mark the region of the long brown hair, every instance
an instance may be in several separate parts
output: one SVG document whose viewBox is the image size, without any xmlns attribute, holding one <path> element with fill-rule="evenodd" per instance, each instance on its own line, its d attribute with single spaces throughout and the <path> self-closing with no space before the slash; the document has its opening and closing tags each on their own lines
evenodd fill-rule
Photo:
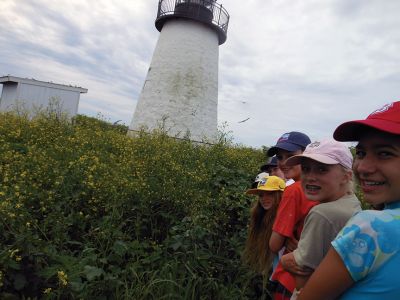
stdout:
<svg viewBox="0 0 400 300">
<path fill-rule="evenodd" d="M 272 232 L 272 227 L 282 195 L 282 191 L 274 191 L 273 194 L 274 200 L 270 209 L 266 210 L 261 206 L 259 199 L 253 203 L 250 213 L 250 224 L 246 243 L 242 258 L 243 262 L 251 267 L 255 271 L 259 273 L 266 274 L 271 270 L 274 253 L 269 250 L 269 242 Z"/>
</svg>

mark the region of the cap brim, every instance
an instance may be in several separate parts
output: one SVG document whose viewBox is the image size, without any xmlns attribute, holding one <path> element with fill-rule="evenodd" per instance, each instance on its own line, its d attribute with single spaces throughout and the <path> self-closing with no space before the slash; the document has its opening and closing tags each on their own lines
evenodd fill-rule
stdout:
<svg viewBox="0 0 400 300">
<path fill-rule="evenodd" d="M 268 167 L 275 167 L 278 165 L 276 164 L 266 164 L 263 166 Z"/>
<path fill-rule="evenodd" d="M 333 165 L 334 164 L 340 164 L 339 162 L 331 158 L 324 155 L 316 154 L 302 154 L 300 155 L 296 155 L 291 157 L 286 160 L 285 165 L 290 166 L 301 164 L 302 160 L 305 158 L 311 159 L 318 162 L 325 164 Z"/>
<path fill-rule="evenodd" d="M 297 151 L 302 149 L 302 147 L 298 145 L 291 143 L 285 142 L 284 142 L 276 144 L 273 148 L 272 146 L 267 152 L 267 154 L 270 158 L 271 157 L 277 154 L 278 150 L 281 149 L 291 152 Z"/>
<path fill-rule="evenodd" d="M 250 194 L 252 195 L 256 195 L 258 194 L 260 190 L 258 189 L 250 189 L 246 191 L 245 194 L 250 195 Z"/>
<path fill-rule="evenodd" d="M 358 120 L 346 122 L 338 126 L 334 132 L 333 136 L 335 140 L 340 141 L 358 141 L 360 137 L 368 128 L 372 128 L 386 132 L 394 134 L 400 134 L 400 124 L 380 119 L 368 119 L 366 120 Z"/>
</svg>

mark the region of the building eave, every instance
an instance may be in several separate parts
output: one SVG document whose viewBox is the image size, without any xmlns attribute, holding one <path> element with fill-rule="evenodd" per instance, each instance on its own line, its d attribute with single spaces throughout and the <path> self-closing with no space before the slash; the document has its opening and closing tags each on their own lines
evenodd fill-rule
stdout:
<svg viewBox="0 0 400 300">
<path fill-rule="evenodd" d="M 73 91 L 81 93 L 87 93 L 88 89 L 80 87 L 69 85 L 58 84 L 50 82 L 46 82 L 33 79 L 23 78 L 7 75 L 8 76 L 4 76 L 0 77 L 0 83 L 2 84 L 10 82 L 18 83 L 22 83 L 34 85 L 60 89 L 69 91 Z"/>
</svg>

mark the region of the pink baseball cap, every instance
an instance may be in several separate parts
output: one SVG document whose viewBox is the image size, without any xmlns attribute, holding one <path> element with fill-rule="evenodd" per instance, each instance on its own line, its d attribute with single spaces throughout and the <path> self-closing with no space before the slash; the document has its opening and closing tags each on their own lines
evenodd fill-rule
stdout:
<svg viewBox="0 0 400 300">
<path fill-rule="evenodd" d="M 348 147 L 343 143 L 336 141 L 332 139 L 327 139 L 329 140 L 316 141 L 308 145 L 305 150 L 301 155 L 296 155 L 288 158 L 285 164 L 289 166 L 300 164 L 303 158 L 307 158 L 326 164 L 339 164 L 346 168 L 351 169 L 352 167 L 353 157 Z"/>
<path fill-rule="evenodd" d="M 374 128 L 386 132 L 394 134 L 400 134 L 400 101 L 396 101 L 385 105 L 381 108 L 376 110 L 369 115 L 365 120 L 357 120 L 346 122 L 337 127 L 333 135 L 334 138 L 339 141 L 357 141 L 365 129 L 370 128 Z"/>
</svg>

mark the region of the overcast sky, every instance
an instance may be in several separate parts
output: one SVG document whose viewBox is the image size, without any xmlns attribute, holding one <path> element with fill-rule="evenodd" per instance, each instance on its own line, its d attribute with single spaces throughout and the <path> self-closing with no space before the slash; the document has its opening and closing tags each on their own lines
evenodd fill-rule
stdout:
<svg viewBox="0 0 400 300">
<path fill-rule="evenodd" d="M 231 15 L 226 43 L 220 46 L 218 122 L 225 124 L 237 143 L 256 147 L 273 145 L 282 133 L 295 130 L 307 133 L 313 140 L 331 136 L 334 129 L 344 121 L 366 117 L 369 113 L 387 103 L 400 99 L 400 0 L 219 0 Z M 114 122 L 119 120 L 129 126 L 159 34 L 154 25 L 159 0 L 0 0 L 0 76 L 9 75 L 84 87 L 90 91 L 80 97 L 79 113 L 91 116 L 101 113 L 105 119 Z"/>
</svg>

